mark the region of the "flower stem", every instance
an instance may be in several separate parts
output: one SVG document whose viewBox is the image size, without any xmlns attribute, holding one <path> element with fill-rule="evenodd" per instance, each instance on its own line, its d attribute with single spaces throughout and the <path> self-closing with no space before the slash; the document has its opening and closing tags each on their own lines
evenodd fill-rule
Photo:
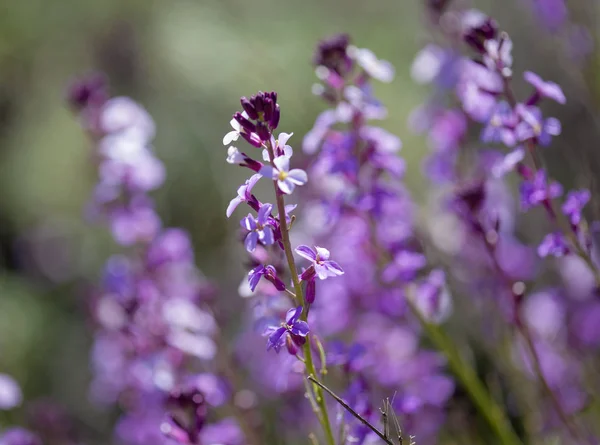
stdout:
<svg viewBox="0 0 600 445">
<path fill-rule="evenodd" d="M 308 308 L 304 300 L 302 285 L 298 275 L 291 244 L 289 236 L 289 229 L 287 225 L 284 196 L 278 188 L 277 181 L 273 181 L 280 223 L 280 231 L 285 254 L 294 287 L 295 291 L 296 303 L 304 308 L 300 319 L 306 321 L 307 317 Z M 323 394 L 322 388 L 313 382 L 313 390 L 316 402 L 320 412 L 319 420 L 322 426 L 328 445 L 335 445 L 335 441 L 330 422 L 326 403 Z M 311 336 L 309 335 L 303 347 L 306 375 L 314 377 L 317 373 L 312 356 L 311 341 Z M 271 143 L 267 141 L 266 145 L 271 164 L 272 164 L 275 157 L 273 148 Z"/>
<path fill-rule="evenodd" d="M 517 445 L 522 443 L 520 439 L 513 429 L 504 411 L 491 396 L 477 375 L 473 368 L 466 364 L 452 341 L 440 327 L 427 321 L 422 315 L 410 298 L 405 299 L 413 313 L 418 319 L 432 341 L 438 349 L 447 357 L 449 365 L 458 379 L 490 426 L 494 431 L 504 445 Z"/>
</svg>

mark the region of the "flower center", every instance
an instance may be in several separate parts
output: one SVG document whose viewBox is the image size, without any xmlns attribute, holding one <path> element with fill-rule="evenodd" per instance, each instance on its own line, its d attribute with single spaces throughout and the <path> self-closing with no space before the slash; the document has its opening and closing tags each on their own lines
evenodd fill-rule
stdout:
<svg viewBox="0 0 600 445">
<path fill-rule="evenodd" d="M 284 181 L 288 176 L 288 172 L 283 171 L 279 171 L 278 178 L 279 181 Z"/>
</svg>

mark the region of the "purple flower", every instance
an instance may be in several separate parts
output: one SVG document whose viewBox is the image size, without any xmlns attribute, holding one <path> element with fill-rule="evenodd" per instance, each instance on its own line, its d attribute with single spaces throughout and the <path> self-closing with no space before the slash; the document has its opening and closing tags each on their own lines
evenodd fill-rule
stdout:
<svg viewBox="0 0 600 445">
<path fill-rule="evenodd" d="M 76 80 L 69 86 L 67 93 L 67 100 L 74 109 L 79 111 L 89 106 L 100 106 L 107 100 L 107 82 L 105 76 L 99 73 L 95 73 L 84 78 Z"/>
<path fill-rule="evenodd" d="M 144 196 L 140 196 L 130 202 L 128 206 L 122 206 L 114 208 L 110 213 L 110 223 L 113 236 L 118 243 L 125 246 L 130 246 L 138 242 L 147 243 L 153 239 L 160 229 L 161 225 L 160 219 L 153 208 L 149 199 Z"/>
<path fill-rule="evenodd" d="M 543 146 L 549 145 L 553 136 L 561 135 L 561 125 L 559 120 L 552 117 L 544 119 L 539 108 L 532 106 L 527 106 L 519 103 L 515 109 L 521 120 L 516 128 L 516 134 L 519 141 L 524 141 L 533 139 Z"/>
<path fill-rule="evenodd" d="M 536 92 L 533 98 L 528 101 L 530 105 L 534 104 L 540 97 L 549 98 L 561 104 L 566 104 L 566 98 L 564 93 L 559 85 L 550 81 L 544 81 L 541 77 L 534 73 L 527 70 L 524 74 L 524 79 L 535 88 Z"/>
<path fill-rule="evenodd" d="M 563 213 L 568 217 L 572 225 L 577 226 L 581 222 L 582 216 L 581 214 L 584 207 L 590 199 L 591 197 L 589 190 L 585 189 L 569 192 L 563 205 L 562 208 Z"/>
<path fill-rule="evenodd" d="M 229 218 L 238 206 L 243 202 L 257 201 L 252 196 L 251 191 L 261 177 L 261 174 L 255 174 L 247 180 L 243 185 L 238 188 L 237 192 L 237 196 L 232 199 L 229 204 L 227 208 L 226 213 L 227 217 Z"/>
<path fill-rule="evenodd" d="M 513 171 L 514 171 L 518 164 L 522 162 L 525 156 L 525 150 L 521 147 L 519 147 L 514 150 L 506 155 L 498 161 L 493 164 L 490 170 L 491 174 L 496 178 L 500 178 Z"/>
<path fill-rule="evenodd" d="M 302 275 L 302 280 L 308 280 L 310 276 L 316 274 L 322 281 L 328 277 L 331 277 L 343 275 L 345 273 L 340 266 L 335 261 L 329 260 L 330 256 L 329 250 L 318 246 L 315 246 L 316 251 L 305 245 L 300 245 L 295 250 L 297 254 L 312 262 L 312 264 Z"/>
<path fill-rule="evenodd" d="M 517 124 L 517 117 L 508 103 L 504 101 L 500 101 L 495 107 L 486 125 L 483 129 L 481 135 L 481 140 L 486 143 L 501 142 L 510 147 L 514 146 L 516 142 L 516 138 L 514 129 Z"/>
<path fill-rule="evenodd" d="M 22 401 L 22 393 L 20 388 L 16 381 L 10 376 L 6 374 L 0 374 L 0 410 L 8 410 L 16 407 L 20 405 Z"/>
<path fill-rule="evenodd" d="M 5 430 L 0 437 L 0 445 L 41 445 L 42 443 L 40 439 L 35 435 L 29 431 L 22 428 L 17 427 L 13 427 Z"/>
<path fill-rule="evenodd" d="M 546 174 L 544 170 L 539 170 L 533 178 L 523 181 L 520 186 L 521 206 L 523 210 L 527 210 L 544 202 L 558 197 L 562 195 L 563 190 L 561 185 L 554 181 L 548 184 Z"/>
<path fill-rule="evenodd" d="M 292 340 L 298 341 L 299 339 L 303 339 L 309 334 L 309 326 L 305 321 L 299 320 L 303 310 L 300 305 L 299 307 L 288 310 L 285 321 L 280 327 L 271 327 L 266 330 L 265 335 L 268 335 L 267 350 L 274 349 L 277 353 L 285 343 L 285 333 L 291 336 Z"/>
<path fill-rule="evenodd" d="M 347 51 L 349 56 L 356 61 L 361 68 L 371 77 L 380 81 L 388 83 L 392 81 L 394 77 L 395 71 L 394 67 L 387 61 L 378 59 L 374 53 L 371 50 L 367 49 L 350 46 Z"/>
<path fill-rule="evenodd" d="M 273 160 L 274 167 L 270 166 L 264 166 L 259 173 L 263 176 L 271 178 L 277 181 L 278 186 L 281 191 L 286 194 L 291 194 L 296 186 L 300 186 L 306 184 L 307 180 L 307 175 L 305 171 L 300 169 L 295 169 L 289 170 L 289 158 L 286 156 L 279 156 Z"/>
<path fill-rule="evenodd" d="M 539 256 L 543 258 L 548 256 L 561 257 L 569 253 L 569 247 L 567 242 L 563 234 L 559 232 L 555 232 L 546 235 L 543 240 L 538 247 L 537 251 Z"/>
<path fill-rule="evenodd" d="M 273 206 L 270 204 L 264 204 L 260 209 L 256 218 L 250 214 L 241 220 L 241 227 L 249 231 L 246 237 L 244 243 L 247 251 L 251 252 L 254 251 L 259 241 L 265 245 L 269 245 L 275 243 L 273 227 L 269 219 Z"/>
<path fill-rule="evenodd" d="M 411 281 L 416 275 L 416 273 L 427 265 L 427 260 L 423 254 L 406 250 L 402 250 L 394 255 L 393 261 L 383 270 L 382 275 L 383 280 L 388 283 L 398 279 L 405 281 Z"/>
<path fill-rule="evenodd" d="M 275 267 L 271 265 L 264 266 L 260 265 L 250 271 L 248 275 L 248 280 L 251 291 L 254 292 L 261 278 L 263 277 L 274 285 L 276 289 L 283 292 L 286 288 L 285 284 L 278 278 Z"/>
</svg>

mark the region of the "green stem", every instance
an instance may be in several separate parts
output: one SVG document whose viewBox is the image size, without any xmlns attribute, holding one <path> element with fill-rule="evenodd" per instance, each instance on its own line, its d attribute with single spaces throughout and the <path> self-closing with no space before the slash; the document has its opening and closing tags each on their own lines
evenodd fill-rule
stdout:
<svg viewBox="0 0 600 445">
<path fill-rule="evenodd" d="M 419 310 L 413 303 L 409 297 L 406 300 L 413 313 L 417 317 L 435 346 L 447 357 L 450 367 L 478 409 L 504 445 L 518 445 L 522 443 L 520 439 L 513 429 L 504 411 L 491 396 L 477 375 L 473 368 L 466 364 L 451 340 L 447 336 L 441 328 L 425 320 Z"/>
<path fill-rule="evenodd" d="M 289 230 L 286 217 L 284 197 L 278 188 L 277 181 L 273 181 L 274 186 L 278 211 L 279 215 L 281 236 L 285 254 L 294 287 L 295 293 L 296 303 L 303 308 L 301 319 L 306 321 L 308 313 L 308 308 L 305 303 L 302 285 L 298 275 L 291 244 L 289 236 Z M 335 445 L 335 441 L 329 418 L 327 407 L 321 387 L 313 382 L 313 390 L 320 413 L 318 417 L 323 429 L 328 445 Z M 303 349 L 305 361 L 305 368 L 307 377 L 318 375 L 313 360 L 311 345 L 311 336 L 309 335 L 306 339 Z M 273 148 L 269 141 L 266 145 L 271 164 L 272 164 L 275 157 Z"/>
</svg>

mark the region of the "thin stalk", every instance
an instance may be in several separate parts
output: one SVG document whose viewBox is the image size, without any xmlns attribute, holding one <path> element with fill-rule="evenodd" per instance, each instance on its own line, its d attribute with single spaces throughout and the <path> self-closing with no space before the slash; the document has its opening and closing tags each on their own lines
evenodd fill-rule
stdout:
<svg viewBox="0 0 600 445">
<path fill-rule="evenodd" d="M 291 244 L 289 236 L 289 229 L 287 225 L 284 196 L 279 190 L 276 179 L 273 182 L 280 222 L 280 231 L 285 254 L 294 287 L 295 293 L 296 303 L 303 308 L 301 319 L 306 321 L 308 308 L 305 302 L 303 293 L 302 284 L 298 275 Z M 316 402 L 319 408 L 320 414 L 318 417 L 323 429 L 328 445 L 335 445 L 335 441 L 329 417 L 326 403 L 324 399 L 322 390 L 319 385 L 314 384 L 313 389 Z M 308 335 L 303 348 L 305 363 L 305 368 L 308 375 L 317 375 L 312 355 L 311 344 L 311 339 Z M 266 142 L 266 146 L 272 166 L 275 157 L 273 148 L 270 142 Z"/>
<path fill-rule="evenodd" d="M 317 380 L 313 375 L 310 375 L 306 378 L 319 387 L 324 390 L 333 398 L 347 411 L 360 421 L 384 441 L 387 445 L 395 445 L 387 436 L 374 426 L 367 420 L 359 414 L 351 407 L 340 397 L 336 394 L 330 389 Z"/>
<path fill-rule="evenodd" d="M 517 445 L 522 443 L 520 439 L 513 429 L 508 418 L 503 410 L 491 396 L 473 369 L 463 361 L 460 354 L 451 340 L 439 326 L 430 323 L 425 319 L 409 297 L 405 299 L 413 313 L 418 319 L 432 341 L 441 352 L 447 357 L 450 367 L 478 409 L 504 445 Z"/>
</svg>

